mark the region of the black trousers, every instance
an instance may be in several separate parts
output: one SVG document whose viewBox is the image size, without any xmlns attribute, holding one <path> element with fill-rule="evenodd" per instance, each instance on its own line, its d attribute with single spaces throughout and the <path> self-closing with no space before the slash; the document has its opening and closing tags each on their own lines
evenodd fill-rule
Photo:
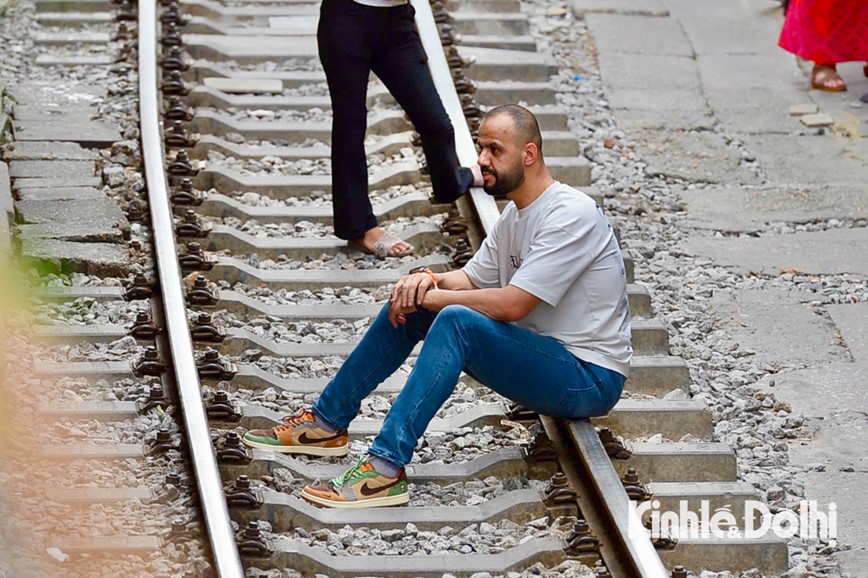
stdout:
<svg viewBox="0 0 868 578">
<path fill-rule="evenodd" d="M 370 71 L 378 76 L 405 111 L 420 134 L 436 200 L 445 203 L 452 202 L 471 188 L 473 177 L 469 169 L 459 167 L 454 141 L 454 129 L 435 88 L 414 19 L 415 11 L 410 4 L 389 8 L 370 7 L 348 0 L 323 0 L 317 32 L 319 54 L 327 79 L 333 110 L 333 120 L 331 140 L 332 188 L 335 234 L 342 239 L 358 239 L 377 224 L 368 195 L 368 176 L 364 141 L 367 124 L 366 92 Z"/>
</svg>

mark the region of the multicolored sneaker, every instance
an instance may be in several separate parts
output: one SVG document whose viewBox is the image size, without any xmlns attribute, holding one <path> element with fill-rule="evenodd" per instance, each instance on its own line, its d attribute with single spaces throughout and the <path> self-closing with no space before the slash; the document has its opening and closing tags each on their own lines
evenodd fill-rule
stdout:
<svg viewBox="0 0 868 578">
<path fill-rule="evenodd" d="M 334 508 L 366 508 L 407 504 L 409 500 L 409 490 L 405 469 L 401 469 L 396 477 L 388 477 L 376 471 L 370 462 L 368 456 L 362 456 L 355 465 L 343 474 L 327 482 L 309 485 L 302 490 L 302 497 L 317 505 Z"/>
<path fill-rule="evenodd" d="M 244 444 L 252 448 L 267 449 L 282 453 L 340 457 L 349 454 L 348 435 L 346 430 L 330 432 L 317 425 L 313 413 L 303 410 L 298 413 L 284 418 L 282 423 L 269 430 L 250 430 L 242 438 Z"/>
</svg>

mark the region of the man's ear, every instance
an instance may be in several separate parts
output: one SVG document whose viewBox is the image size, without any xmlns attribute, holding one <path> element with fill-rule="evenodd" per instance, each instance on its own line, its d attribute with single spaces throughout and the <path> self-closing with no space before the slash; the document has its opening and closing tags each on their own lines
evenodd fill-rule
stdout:
<svg viewBox="0 0 868 578">
<path fill-rule="evenodd" d="M 538 149 L 535 143 L 529 143 L 524 146 L 523 153 L 523 162 L 525 166 L 529 166 L 535 162 L 538 156 Z"/>
</svg>

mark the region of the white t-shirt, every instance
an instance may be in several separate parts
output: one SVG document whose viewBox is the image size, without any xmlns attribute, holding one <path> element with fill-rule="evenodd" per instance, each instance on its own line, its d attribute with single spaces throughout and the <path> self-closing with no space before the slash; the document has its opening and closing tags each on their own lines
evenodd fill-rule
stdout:
<svg viewBox="0 0 868 578">
<path fill-rule="evenodd" d="M 501 288 L 511 284 L 541 299 L 541 303 L 517 325 L 560 341 L 578 358 L 627 376 L 632 355 L 629 303 L 627 294 L 625 266 L 613 229 L 600 208 L 588 195 L 556 181 L 528 206 L 520 210 L 512 202 L 507 206 L 479 250 L 462 270 L 478 288 Z"/>
<path fill-rule="evenodd" d="M 409 0 L 353 0 L 357 3 L 369 6 L 378 7 L 393 7 L 409 3 Z"/>
</svg>

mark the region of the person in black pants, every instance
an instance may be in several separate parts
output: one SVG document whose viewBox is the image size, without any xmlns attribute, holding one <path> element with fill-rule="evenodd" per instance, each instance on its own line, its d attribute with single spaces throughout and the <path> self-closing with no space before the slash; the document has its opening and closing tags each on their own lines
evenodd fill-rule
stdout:
<svg viewBox="0 0 868 578">
<path fill-rule="evenodd" d="M 451 203 L 474 185 L 481 186 L 482 182 L 477 166 L 474 170 L 459 166 L 454 140 L 454 129 L 435 88 L 414 19 L 415 11 L 409 1 L 393 0 L 323 0 L 317 34 L 319 55 L 326 75 L 332 104 L 333 120 L 331 140 L 332 182 L 335 234 L 368 253 L 398 257 L 412 253 L 413 246 L 379 228 L 368 194 L 368 177 L 364 141 L 367 124 L 366 92 L 370 71 L 376 74 L 403 108 L 420 134 L 437 202 Z"/>
</svg>

